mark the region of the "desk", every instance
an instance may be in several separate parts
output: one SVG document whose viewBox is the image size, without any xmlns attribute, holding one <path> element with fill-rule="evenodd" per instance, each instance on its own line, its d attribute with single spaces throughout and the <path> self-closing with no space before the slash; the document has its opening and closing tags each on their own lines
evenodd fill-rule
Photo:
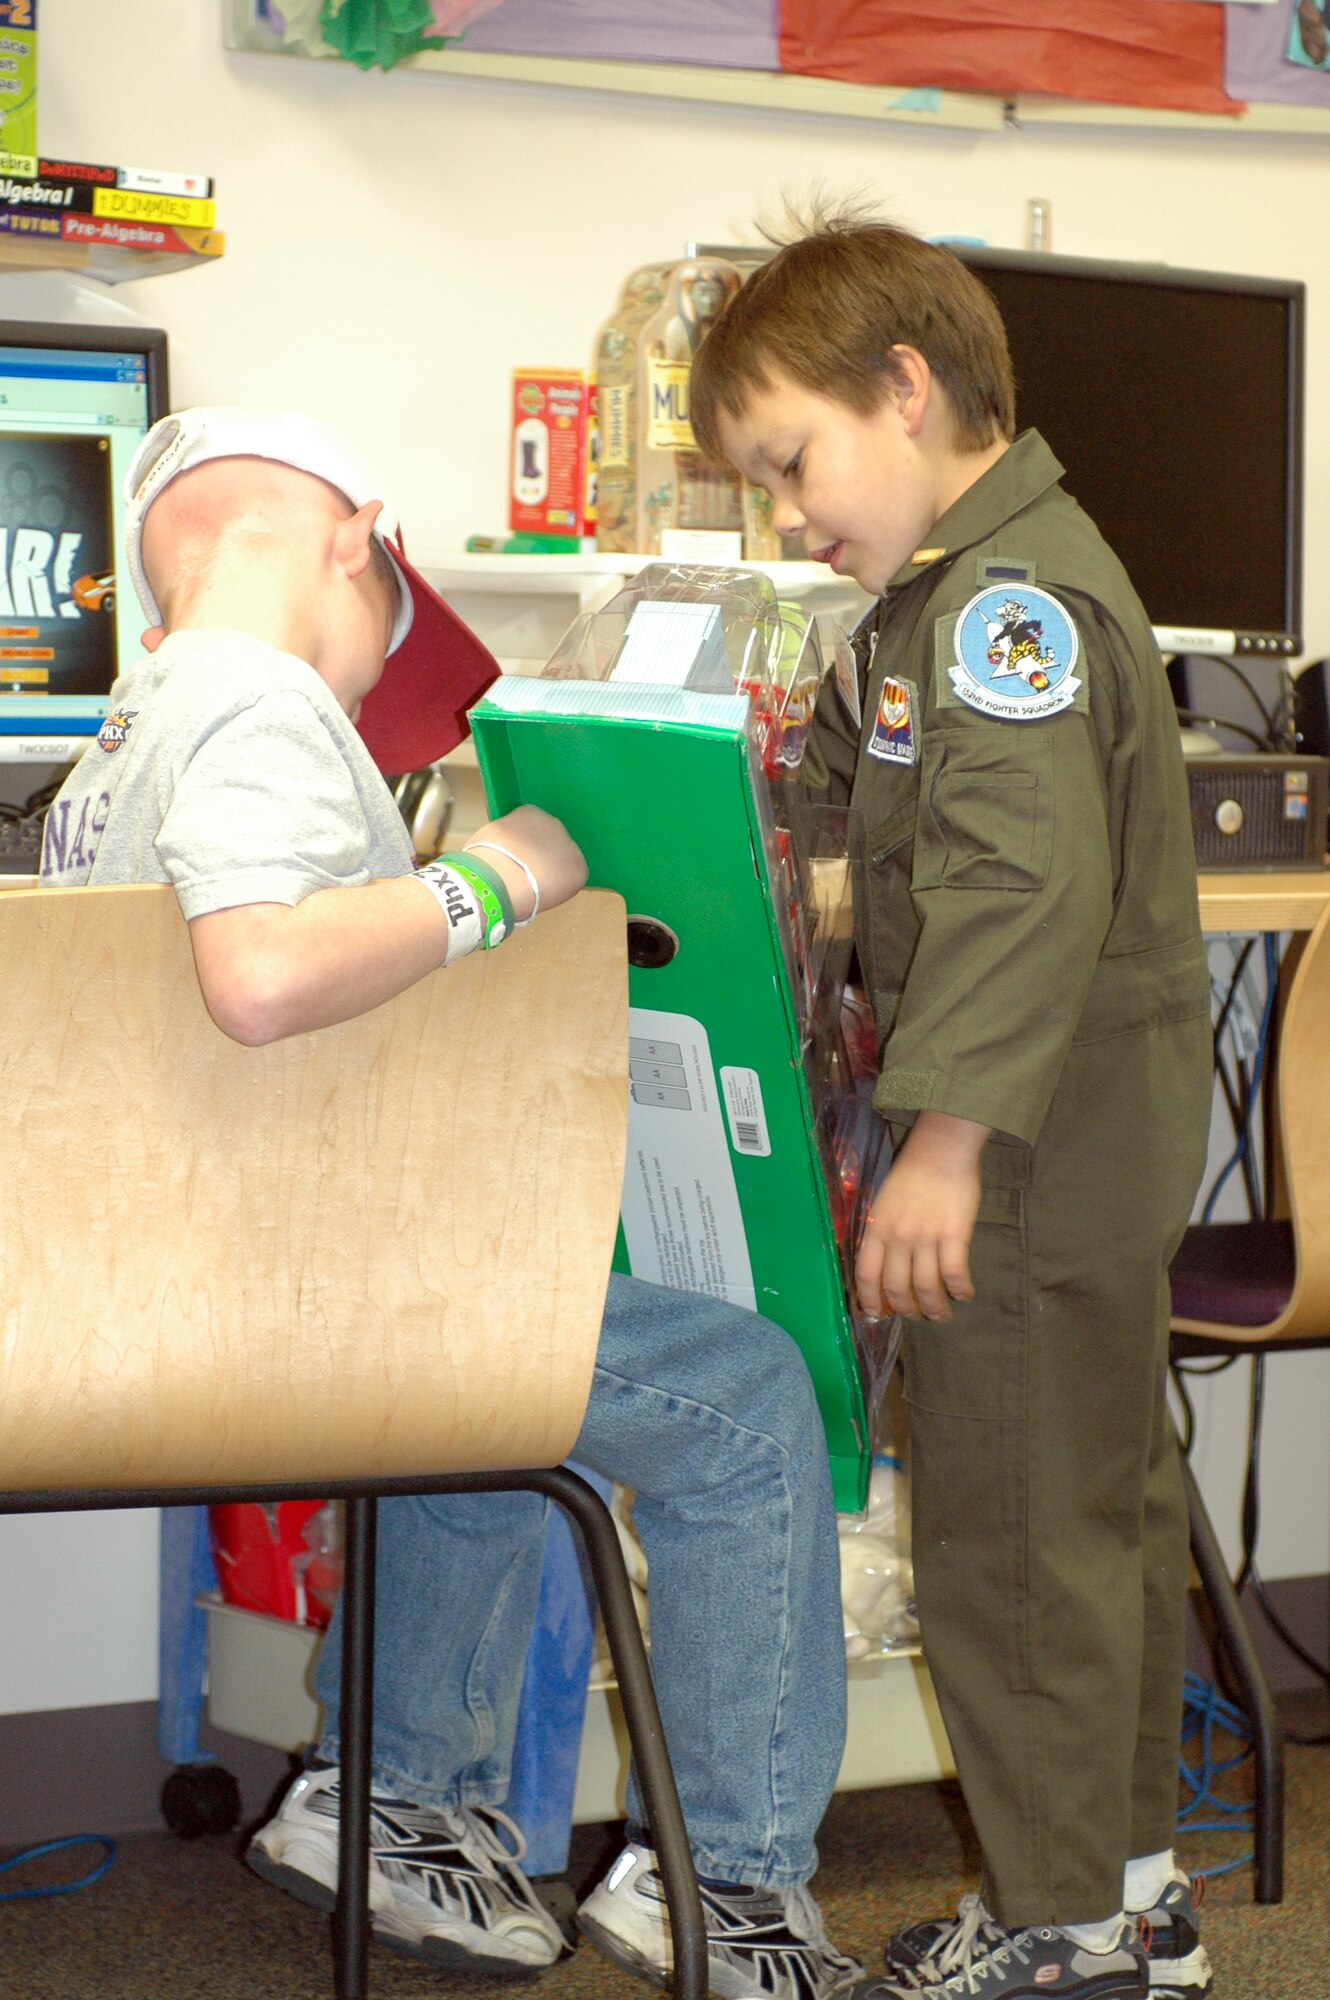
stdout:
<svg viewBox="0 0 1330 2000">
<path fill-rule="evenodd" d="M 1330 868 L 1265 872 L 1198 873 L 1198 887 L 1202 930 L 1210 935 L 1232 931 L 1310 932 L 1330 899 Z"/>
</svg>

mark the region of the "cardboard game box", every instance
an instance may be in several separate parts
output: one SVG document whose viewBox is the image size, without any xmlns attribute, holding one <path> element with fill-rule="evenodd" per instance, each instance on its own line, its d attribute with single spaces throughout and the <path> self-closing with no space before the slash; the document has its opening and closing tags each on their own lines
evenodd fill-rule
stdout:
<svg viewBox="0 0 1330 2000">
<path fill-rule="evenodd" d="M 753 703 L 733 670 L 743 621 L 726 634 L 692 602 L 661 620 L 654 604 L 633 618 L 651 587 L 649 570 L 608 611 L 579 622 L 543 678 L 502 677 L 469 717 L 490 807 L 495 815 L 530 801 L 562 818 L 588 858 L 590 883 L 621 892 L 629 910 L 630 1122 L 617 1267 L 654 1282 L 706 1292 L 763 1313 L 790 1332 L 807 1359 L 825 1424 L 839 1509 L 854 1511 L 864 1504 L 870 1455 L 861 1375 L 806 1062 L 808 1012 L 766 779 L 762 731 L 753 729 Z M 679 685 L 661 641 L 668 632 L 682 633 L 692 685 Z"/>
</svg>

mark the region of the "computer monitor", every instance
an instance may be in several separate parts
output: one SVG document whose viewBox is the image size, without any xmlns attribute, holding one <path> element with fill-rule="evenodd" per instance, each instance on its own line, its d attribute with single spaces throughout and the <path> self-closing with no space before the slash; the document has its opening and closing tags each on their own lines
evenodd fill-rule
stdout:
<svg viewBox="0 0 1330 2000">
<path fill-rule="evenodd" d="M 160 329 L 0 321 L 0 762 L 60 763 L 77 756 L 101 725 L 116 674 L 136 653 L 145 620 L 122 567 L 123 479 L 142 437 L 168 406 L 166 335 Z"/>
<path fill-rule="evenodd" d="M 1066 468 L 1065 485 L 1101 529 L 1132 578 L 1165 653 L 1292 656 L 1301 652 L 1305 286 L 1297 282 L 951 244 L 997 299 L 1007 330 L 1015 372 L 1018 428 L 1037 427 Z"/>
</svg>

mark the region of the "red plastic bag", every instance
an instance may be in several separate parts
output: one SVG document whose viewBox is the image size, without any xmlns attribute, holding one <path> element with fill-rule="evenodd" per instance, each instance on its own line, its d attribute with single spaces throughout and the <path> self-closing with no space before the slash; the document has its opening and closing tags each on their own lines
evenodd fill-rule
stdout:
<svg viewBox="0 0 1330 2000">
<path fill-rule="evenodd" d="M 327 1626 L 341 1581 L 340 1533 L 331 1502 L 313 1500 L 263 1504 L 253 1503 L 217 1504 L 209 1507 L 209 1535 L 223 1598 L 226 1603 L 316 1628 Z"/>
<path fill-rule="evenodd" d="M 1071 10 L 1064 0 L 966 0 L 963 6 L 941 4 L 936 0 L 781 0 L 780 60 L 784 71 L 868 84 L 925 87 L 1007 96 L 1041 93 L 1092 101 L 1235 115 L 1246 108 L 1228 97 L 1224 87 L 1224 8 L 1218 5 L 1178 5 L 1175 0 L 1082 0 Z"/>
</svg>

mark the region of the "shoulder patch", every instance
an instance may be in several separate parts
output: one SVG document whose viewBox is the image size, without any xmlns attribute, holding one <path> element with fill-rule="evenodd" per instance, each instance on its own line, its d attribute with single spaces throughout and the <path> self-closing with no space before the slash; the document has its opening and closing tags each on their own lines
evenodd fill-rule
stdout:
<svg viewBox="0 0 1330 2000">
<path fill-rule="evenodd" d="M 1039 720 L 1086 701 L 1077 699 L 1084 683 L 1072 673 L 1079 656 L 1079 638 L 1070 612 L 1048 591 L 1029 584 L 993 584 L 974 595 L 955 618 L 948 673 L 955 699 L 990 717 L 1019 721 Z"/>
</svg>

